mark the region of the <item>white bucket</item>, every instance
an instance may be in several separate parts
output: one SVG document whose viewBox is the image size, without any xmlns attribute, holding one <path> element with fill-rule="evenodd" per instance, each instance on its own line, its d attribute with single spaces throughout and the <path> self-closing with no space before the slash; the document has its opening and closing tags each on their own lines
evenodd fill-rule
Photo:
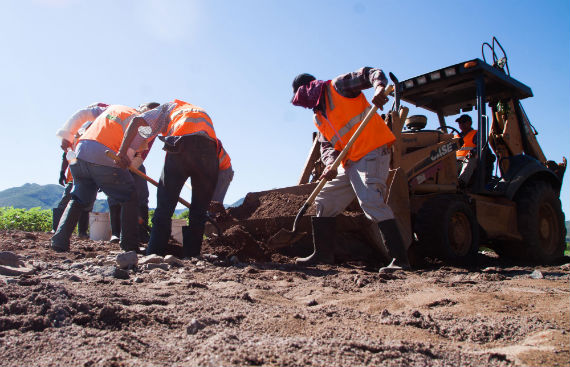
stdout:
<svg viewBox="0 0 570 367">
<path fill-rule="evenodd" d="M 182 244 L 183 242 L 182 227 L 187 226 L 188 222 L 187 219 L 172 219 L 171 234 L 171 235 L 178 243 Z"/>
<path fill-rule="evenodd" d="M 112 233 L 111 230 L 110 217 L 108 212 L 101 213 L 95 212 L 91 212 L 89 215 L 89 225 L 90 239 L 95 241 L 99 241 L 101 240 L 105 241 L 109 241 Z"/>
</svg>

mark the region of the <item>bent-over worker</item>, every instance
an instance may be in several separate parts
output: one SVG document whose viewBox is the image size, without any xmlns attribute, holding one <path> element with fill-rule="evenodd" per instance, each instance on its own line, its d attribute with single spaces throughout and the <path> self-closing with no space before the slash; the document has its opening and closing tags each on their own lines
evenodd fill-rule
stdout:
<svg viewBox="0 0 570 367">
<path fill-rule="evenodd" d="M 372 102 L 381 109 L 388 99 L 383 93 L 388 81 L 381 69 L 365 67 L 354 72 L 341 75 L 332 80 L 317 80 L 311 74 L 300 74 L 293 81 L 293 105 L 312 109 L 314 113 L 314 122 L 321 135 L 321 157 L 326 167 L 321 177 L 329 180 L 315 199 L 317 216 L 311 218 L 314 250 L 310 256 L 295 260 L 300 264 L 334 263 L 335 217 L 339 214 L 351 203 L 355 196 L 367 218 L 377 223 L 383 238 L 384 243 L 394 261 L 394 266 L 409 269 L 409 264 L 405 247 L 391 209 L 384 201 L 390 161 L 390 147 L 396 139 L 380 116 L 375 114 L 354 143 L 338 170 L 331 170 L 331 166 L 362 121 L 371 107 L 361 90 L 373 87 L 375 91 Z"/>
<path fill-rule="evenodd" d="M 74 187 L 71 193 L 72 198 L 67 206 L 57 230 L 51 240 L 53 249 L 57 251 L 68 251 L 71 234 L 77 222 L 80 212 L 91 203 L 95 201 L 98 189 L 102 190 L 106 195 L 112 197 L 121 203 L 121 230 L 120 247 L 125 251 L 138 251 L 137 221 L 138 217 L 137 198 L 133 178 L 128 170 L 117 167 L 114 161 L 104 153 L 108 150 L 118 152 L 125 129 L 137 113 L 135 109 L 120 105 L 110 105 L 105 112 L 98 116 L 90 127 L 80 138 L 76 150 L 77 160 L 69 164 L 74 180 Z"/>
<path fill-rule="evenodd" d="M 170 233 L 171 219 L 177 204 L 179 195 L 186 180 L 191 177 L 192 192 L 191 207 L 189 211 L 189 231 L 183 235 L 183 251 L 185 258 L 199 255 L 203 237 L 208 206 L 212 198 L 218 177 L 218 167 L 217 140 L 212 121 L 204 109 L 180 100 L 174 100 L 142 114 L 134 119 L 127 129 L 119 154 L 122 166 L 126 167 L 130 162 L 127 152 L 127 147 L 132 146 L 136 147 L 144 140 L 162 134 L 159 138 L 165 143 L 163 149 L 167 152 L 157 191 L 157 206 L 152 221 L 152 228 L 147 253 L 164 255 Z M 139 127 L 150 127 L 150 133 L 143 138 L 139 132 Z"/>
</svg>

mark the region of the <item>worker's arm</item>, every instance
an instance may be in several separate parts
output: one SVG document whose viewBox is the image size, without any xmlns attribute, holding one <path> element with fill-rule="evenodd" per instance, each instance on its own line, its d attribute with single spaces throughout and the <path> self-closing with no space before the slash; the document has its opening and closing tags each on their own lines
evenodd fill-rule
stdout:
<svg viewBox="0 0 570 367">
<path fill-rule="evenodd" d="M 62 158 L 61 168 L 60 170 L 59 183 L 60 185 L 65 186 L 66 182 L 66 170 L 69 164 L 66 157 L 66 152 L 64 152 Z"/>
<path fill-rule="evenodd" d="M 127 155 L 127 152 L 138 132 L 139 127 L 144 126 L 149 126 L 145 119 L 140 117 L 135 117 L 128 125 L 123 138 L 118 154 L 120 161 L 118 164 L 121 168 L 128 168 L 130 164 L 130 160 Z"/>
<path fill-rule="evenodd" d="M 56 136 L 60 137 L 62 139 L 61 148 L 65 151 L 69 148 L 71 148 L 75 136 L 83 124 L 89 121 L 93 121 L 107 108 L 103 107 L 95 106 L 85 108 L 78 111 L 70 117 L 66 123 L 56 132 Z"/>
<path fill-rule="evenodd" d="M 384 90 L 388 83 L 387 79 L 384 73 L 381 69 L 368 67 L 364 67 L 356 71 L 341 75 L 335 78 L 332 83 L 337 92 L 343 96 L 349 98 L 355 98 L 360 94 L 362 90 L 368 89 L 372 87 L 375 89 L 372 101 L 375 105 L 381 109 L 388 99 L 384 94 Z"/>
<path fill-rule="evenodd" d="M 331 170 L 330 168 L 340 153 L 336 150 L 334 148 L 330 142 L 321 134 L 319 134 L 318 139 L 320 144 L 321 160 L 325 167 L 320 179 L 326 178 L 329 181 L 333 179 L 337 176 L 337 170 Z"/>
</svg>

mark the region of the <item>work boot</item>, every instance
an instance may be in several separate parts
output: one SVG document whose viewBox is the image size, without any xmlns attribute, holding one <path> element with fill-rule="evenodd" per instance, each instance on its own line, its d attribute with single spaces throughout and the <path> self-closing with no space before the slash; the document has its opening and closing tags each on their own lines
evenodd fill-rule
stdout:
<svg viewBox="0 0 570 367">
<path fill-rule="evenodd" d="M 139 231 L 139 239 L 141 243 L 148 243 L 150 237 L 149 235 L 150 229 L 148 223 L 149 214 L 148 211 L 148 206 L 144 205 L 146 206 L 139 206 L 139 227 L 138 225 Z"/>
<path fill-rule="evenodd" d="M 410 270 L 410 266 L 406 250 L 399 230 L 395 219 L 390 219 L 377 223 L 383 238 L 386 249 L 387 248 L 392 259 L 391 263 L 386 267 L 382 267 L 378 272 L 391 272 L 397 270 Z"/>
<path fill-rule="evenodd" d="M 84 210 L 82 206 L 76 201 L 72 199 L 67 206 L 61 218 L 56 232 L 51 239 L 51 246 L 55 251 L 62 252 L 69 251 L 70 239 L 75 228 L 79 220 L 80 215 Z"/>
<path fill-rule="evenodd" d="M 58 207 L 59 208 L 52 208 L 52 233 L 55 233 L 57 229 L 62 215 L 64 211 L 64 209 L 62 209 Z"/>
<path fill-rule="evenodd" d="M 183 254 L 184 258 L 197 257 L 200 255 L 205 226 L 204 224 L 200 225 L 190 220 L 189 226 L 182 227 L 183 241 Z"/>
<path fill-rule="evenodd" d="M 313 239 L 314 251 L 310 256 L 302 258 L 298 258 L 295 260 L 296 264 L 303 265 L 312 265 L 320 263 L 329 264 L 334 264 L 334 247 L 336 232 L 336 217 L 319 217 L 313 216 L 311 218 L 311 222 L 313 234 Z"/>
<path fill-rule="evenodd" d="M 120 241 L 121 225 L 121 204 L 116 204 L 109 207 L 110 222 L 112 235 L 110 241 L 110 242 L 114 243 L 118 243 Z"/>
<path fill-rule="evenodd" d="M 82 239 L 88 239 L 89 237 L 88 233 L 89 223 L 89 213 L 88 211 L 84 211 L 80 214 L 77 227 L 78 231 L 78 237 Z"/>
<path fill-rule="evenodd" d="M 133 251 L 139 251 L 138 230 L 138 213 L 136 192 L 133 190 L 130 200 L 121 204 L 120 223 L 120 247 L 124 252 Z"/>
</svg>

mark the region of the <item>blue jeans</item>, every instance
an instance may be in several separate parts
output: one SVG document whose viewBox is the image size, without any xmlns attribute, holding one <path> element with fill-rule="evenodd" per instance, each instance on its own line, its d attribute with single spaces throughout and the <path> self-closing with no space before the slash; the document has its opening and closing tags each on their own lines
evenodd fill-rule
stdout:
<svg viewBox="0 0 570 367">
<path fill-rule="evenodd" d="M 183 136 L 167 153 L 157 192 L 157 206 L 152 221 L 153 225 L 147 250 L 147 254 L 155 254 L 164 255 L 171 228 L 171 218 L 177 205 L 179 195 L 186 180 L 191 177 L 192 192 L 191 207 L 189 211 L 189 235 L 184 237 L 183 249 L 185 256 L 191 256 L 189 249 L 200 247 L 203 235 L 207 209 L 211 200 L 216 184 L 218 175 L 218 163 L 216 143 L 210 139 L 197 135 Z"/>
<path fill-rule="evenodd" d="M 78 159 L 75 164 L 70 165 L 71 172 L 74 178 L 74 186 L 71 194 L 72 198 L 66 208 L 56 232 L 52 239 L 52 248 L 63 251 L 68 249 L 72 230 L 77 222 L 79 212 L 90 206 L 95 201 L 99 188 L 107 195 L 118 201 L 121 205 L 121 237 L 120 244 L 122 249 L 127 251 L 138 250 L 137 225 L 138 212 L 137 207 L 137 197 L 132 176 L 128 170 L 119 168 L 100 165 Z"/>
</svg>

